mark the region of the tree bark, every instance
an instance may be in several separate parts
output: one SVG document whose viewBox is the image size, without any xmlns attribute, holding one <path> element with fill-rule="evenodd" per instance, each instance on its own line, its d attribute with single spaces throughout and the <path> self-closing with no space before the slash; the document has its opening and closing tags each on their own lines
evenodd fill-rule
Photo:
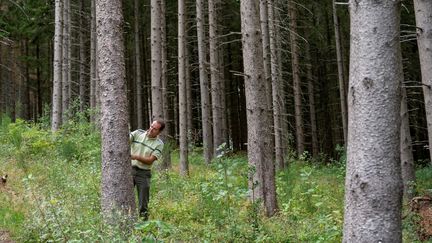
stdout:
<svg viewBox="0 0 432 243">
<path fill-rule="evenodd" d="M 133 188 L 133 182 L 131 174 L 130 157 L 130 151 L 128 133 L 128 126 L 129 120 L 127 104 L 124 55 L 123 22 L 121 0 L 96 0 L 97 43 L 98 67 L 101 83 L 101 105 L 102 117 L 101 121 L 102 145 L 102 168 L 101 199 L 102 211 L 105 217 L 111 219 L 112 213 L 118 210 L 125 214 L 132 214 L 135 209 L 135 200 Z M 112 222 L 116 222 L 112 217 Z"/>
<path fill-rule="evenodd" d="M 55 28 L 54 45 L 53 84 L 52 107 L 52 128 L 51 126 L 52 131 L 56 131 L 60 128 L 62 120 L 62 52 L 62 40 L 62 36 L 63 7 L 63 1 L 59 0 L 55 0 Z"/>
<path fill-rule="evenodd" d="M 162 49 L 161 16 L 161 0 L 151 0 L 151 72 L 152 76 L 151 80 L 152 108 L 152 120 L 159 119 L 163 119 L 163 109 L 162 86 Z"/>
<path fill-rule="evenodd" d="M 210 164 L 213 156 L 213 139 L 212 135 L 211 118 L 211 106 L 210 99 L 208 73 L 206 63 L 207 65 L 207 54 L 205 28 L 204 0 L 196 0 L 197 26 L 198 49 L 199 61 L 200 88 L 201 100 L 202 125 L 203 141 L 203 148 L 204 156 L 206 164 Z"/>
<path fill-rule="evenodd" d="M 431 150 L 432 142 L 432 15 L 431 17 L 432 9 L 432 2 L 424 0 L 414 0 L 415 16 L 416 20 L 417 40 L 418 45 L 420 62 L 421 70 L 421 76 L 422 82 L 427 124 L 429 147 L 429 158 L 432 162 L 432 148 Z"/>
<path fill-rule="evenodd" d="M 141 45 L 139 29 L 140 23 L 139 24 L 140 15 L 139 2 L 138 0 L 134 0 L 134 26 L 135 56 L 134 54 L 135 60 L 135 82 L 136 86 L 135 89 L 136 99 L 136 105 L 137 127 L 140 128 L 144 128 L 143 109 L 142 91 L 143 89 L 142 83 L 141 66 L 141 52 L 140 43 Z"/>
<path fill-rule="evenodd" d="M 412 142 L 409 124 L 409 113 L 408 109 L 407 100 L 406 88 L 402 84 L 401 93 L 401 122 L 401 132 L 400 145 L 401 167 L 402 177 L 404 188 L 404 198 L 409 201 L 414 197 L 415 193 L 415 171 L 414 160 L 412 150 Z"/>
<path fill-rule="evenodd" d="M 400 40 L 400 1 L 383 1 L 367 0 L 350 2 L 351 22 L 350 86 L 348 98 L 348 136 L 347 167 L 345 187 L 345 209 L 343 242 L 402 242 L 401 213 L 402 184 L 400 162 L 400 86 L 403 75 L 402 70 Z"/>
<path fill-rule="evenodd" d="M 304 128 L 302 116 L 302 98 L 300 74 L 299 59 L 299 49 L 297 41 L 297 11 L 295 6 L 295 2 L 291 0 L 289 3 L 290 25 L 290 35 L 291 55 L 293 82 L 294 98 L 296 135 L 297 151 L 298 155 L 303 154 L 304 150 Z"/>
<path fill-rule="evenodd" d="M 63 15 L 63 46 L 62 44 L 63 50 L 62 77 L 62 111 L 63 109 L 62 123 L 66 123 L 68 119 L 69 108 L 70 100 L 70 86 L 71 82 L 70 77 L 70 56 L 71 48 L 70 43 L 71 45 L 70 37 L 71 39 L 70 16 L 70 0 L 64 0 Z"/>
<path fill-rule="evenodd" d="M 167 51 L 166 28 L 166 4 L 165 0 L 161 0 L 161 35 L 162 40 L 161 41 L 162 55 L 161 59 L 162 63 L 162 87 L 163 109 L 163 115 L 165 122 L 166 126 L 163 135 L 162 133 L 162 138 L 165 144 L 163 152 L 163 160 L 162 164 L 161 169 L 167 169 L 171 168 L 171 156 L 172 148 L 174 143 L 173 138 L 174 137 L 171 133 L 171 129 L 173 121 L 170 117 L 169 109 L 170 105 L 169 100 L 168 79 L 167 75 L 168 71 L 167 64 Z"/>
<path fill-rule="evenodd" d="M 217 28 L 218 21 L 217 10 L 220 5 L 220 0 L 208 0 L 209 22 L 209 34 L 210 56 L 210 66 L 211 86 L 212 112 L 213 118 L 213 147 L 214 153 L 216 156 L 218 147 L 224 142 L 224 134 L 222 121 L 222 117 L 224 113 L 222 109 L 223 106 L 222 101 L 222 93 L 220 75 L 219 54 L 220 54 L 219 50 L 218 31 L 218 26 Z"/>
<path fill-rule="evenodd" d="M 286 132 L 283 128 L 282 112 L 283 108 L 283 101 L 282 97 L 283 93 L 283 86 L 279 75 L 280 69 L 278 61 L 278 54 L 277 39 L 280 38 L 276 30 L 277 28 L 276 24 L 275 11 L 275 0 L 268 0 L 266 8 L 268 9 L 269 40 L 270 50 L 270 73 L 272 92 L 273 116 L 274 129 L 275 149 L 275 162 L 278 168 L 284 168 L 284 148 L 283 134 Z"/>
<path fill-rule="evenodd" d="M 97 0 L 91 0 L 91 21 L 90 26 L 91 24 L 90 43 L 90 108 L 93 110 L 91 114 L 91 118 L 90 118 L 92 122 L 96 122 L 97 118 L 96 110 L 97 108 L 97 90 L 98 82 L 96 52 L 97 45 L 96 34 L 96 16 L 95 1 Z"/>
<path fill-rule="evenodd" d="M 178 58 L 179 92 L 179 114 L 180 146 L 180 174 L 183 176 L 187 176 L 189 172 L 188 165 L 188 153 L 187 114 L 187 96 L 186 63 L 186 39 L 185 16 L 185 0 L 179 0 L 178 3 Z"/>
<path fill-rule="evenodd" d="M 85 10 L 85 2 L 84 0 L 80 0 L 80 19 L 79 17 L 80 28 L 78 33 L 79 35 L 79 43 L 80 57 L 79 68 L 80 72 L 79 79 L 79 92 L 80 108 L 80 112 L 84 112 L 84 111 L 87 106 L 86 102 L 87 82 L 86 69 L 86 65 L 85 65 L 87 61 L 85 40 L 85 16 L 84 18 Z"/>
<path fill-rule="evenodd" d="M 341 42 L 339 22 L 337 14 L 336 3 L 335 5 L 335 0 L 332 0 L 333 14 L 334 28 L 335 34 L 336 50 L 337 62 L 338 74 L 339 90 L 341 109 L 342 120 L 344 139 L 344 146 L 346 149 L 347 141 L 348 127 L 347 125 L 348 121 L 347 114 L 346 91 L 345 85 L 344 64 L 342 49 Z"/>
<path fill-rule="evenodd" d="M 311 126 L 312 148 L 312 155 L 315 159 L 318 155 L 319 151 L 318 136 L 316 118 L 315 97 L 315 92 L 313 74 L 312 67 L 311 54 L 310 45 L 308 42 L 306 45 L 307 73 L 308 85 L 309 105 L 309 109 Z"/>
<path fill-rule="evenodd" d="M 271 216 L 277 211 L 276 193 L 274 183 L 275 178 L 270 176 L 269 169 L 274 171 L 273 160 L 273 153 L 271 145 L 272 137 L 272 130 L 268 128 L 271 120 L 267 111 L 268 105 L 266 95 L 266 87 L 264 83 L 264 77 L 262 74 L 264 69 L 263 58 L 262 37 L 260 28 L 259 5 L 258 1 L 241 1 L 240 5 L 241 13 L 241 18 L 244 68 L 246 95 L 248 138 L 248 158 L 250 166 L 254 169 L 253 175 L 250 175 L 249 184 L 250 198 L 254 201 L 258 200 L 265 209 L 266 215 Z"/>
</svg>

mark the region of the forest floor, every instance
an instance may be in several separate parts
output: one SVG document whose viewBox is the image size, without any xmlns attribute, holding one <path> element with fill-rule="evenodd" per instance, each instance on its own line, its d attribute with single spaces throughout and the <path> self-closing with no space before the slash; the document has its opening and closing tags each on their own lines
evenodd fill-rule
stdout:
<svg viewBox="0 0 432 243">
<path fill-rule="evenodd" d="M 418 236 L 421 241 L 425 241 L 431 239 L 432 235 L 432 197 L 428 195 L 424 196 L 421 196 L 413 198 L 410 203 L 411 211 L 417 214 L 418 218 L 418 227 L 417 232 Z"/>
<path fill-rule="evenodd" d="M 5 243 L 14 243 L 14 242 L 10 237 L 9 232 L 4 230 L 0 229 L 0 242 Z"/>
</svg>

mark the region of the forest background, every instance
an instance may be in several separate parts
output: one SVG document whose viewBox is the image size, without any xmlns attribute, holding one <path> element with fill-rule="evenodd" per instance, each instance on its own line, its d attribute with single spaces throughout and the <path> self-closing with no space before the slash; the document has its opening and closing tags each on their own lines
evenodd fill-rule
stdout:
<svg viewBox="0 0 432 243">
<path fill-rule="evenodd" d="M 223 239 L 268 241 L 340 241 L 342 236 L 343 184 L 345 169 L 345 147 L 347 140 L 347 95 L 350 28 L 347 4 L 336 5 L 331 1 L 275 1 L 273 17 L 267 18 L 273 37 L 268 37 L 268 47 L 275 41 L 264 57 L 268 62 L 263 71 L 266 80 L 273 80 L 272 75 L 278 75 L 276 90 L 265 86 L 262 96 L 276 113 L 265 129 L 272 130 L 277 172 L 275 178 L 280 211 L 272 218 L 263 217 L 253 204 L 247 204 L 248 161 L 244 152 L 247 148 L 247 106 L 242 54 L 240 6 L 239 1 L 185 1 L 183 15 L 176 1 L 167 1 L 156 16 L 148 1 L 123 1 L 125 75 L 130 129 L 145 128 L 153 118 L 162 117 L 167 121 L 166 142 L 174 152 L 160 166 L 168 171 L 159 173 L 155 179 L 152 221 L 134 226 L 134 237 L 193 240 L 198 239 L 219 240 Z M 95 1 L 66 1 L 56 16 L 54 1 L 1 1 L 0 86 L 0 113 L 7 115 L 2 117 L 2 163 L 0 170 L 9 173 L 9 184 L 2 195 L 6 204 L 2 205 L 3 225 L 23 240 L 67 240 L 80 239 L 99 240 L 130 237 L 125 231 L 115 228 L 103 229 L 100 214 L 100 172 L 101 150 L 99 114 L 101 89 L 98 84 Z M 403 87 L 406 92 L 413 160 L 417 168 L 417 189 L 421 194 L 428 190 L 429 166 L 428 134 L 417 44 L 414 6 L 411 1 L 403 1 L 401 12 L 401 37 L 404 77 Z M 55 79 L 62 79 L 60 108 L 55 114 Z M 404 223 L 404 236 L 414 240 L 415 222 L 409 218 Z M 199 42 L 208 48 L 202 62 Z M 55 38 L 55 24 L 60 24 L 61 38 Z M 62 55 L 56 57 L 56 41 L 61 47 Z M 202 16 L 196 6 L 203 6 Z M 205 35 L 200 41 L 200 28 Z M 178 175 L 190 175 L 188 179 Z"/>
</svg>

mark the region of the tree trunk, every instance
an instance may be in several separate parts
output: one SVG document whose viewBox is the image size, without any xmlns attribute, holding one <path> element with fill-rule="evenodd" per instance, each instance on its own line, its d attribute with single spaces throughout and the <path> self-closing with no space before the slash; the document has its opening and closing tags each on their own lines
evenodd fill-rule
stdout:
<svg viewBox="0 0 432 243">
<path fill-rule="evenodd" d="M 91 121 L 95 122 L 97 119 L 96 117 L 97 99 L 96 95 L 97 91 L 96 89 L 98 81 L 97 78 L 97 73 L 96 50 L 96 46 L 97 42 L 96 37 L 96 24 L 95 1 L 97 0 L 91 0 L 91 21 L 90 26 L 91 24 L 90 43 L 90 106 L 93 111 L 92 110 L 91 117 Z"/>
<path fill-rule="evenodd" d="M 163 119 L 163 109 L 162 86 L 162 52 L 161 13 L 161 0 L 151 0 L 151 64 L 151 72 L 152 76 L 151 81 L 152 107 L 152 120 L 159 119 Z"/>
<path fill-rule="evenodd" d="M 60 128 L 62 120 L 62 58 L 62 46 L 63 40 L 62 33 L 63 29 L 62 25 L 63 17 L 63 1 L 59 0 L 55 0 L 55 28 L 54 45 L 53 84 L 52 107 L 52 128 L 51 126 L 52 131 L 56 131 Z"/>
<path fill-rule="evenodd" d="M 80 18 L 79 22 L 80 24 L 79 35 L 79 39 L 80 61 L 79 66 L 80 70 L 79 81 L 79 93 L 80 107 L 80 111 L 83 112 L 87 106 L 86 101 L 87 84 L 86 69 L 86 65 L 85 65 L 87 61 L 85 40 L 85 21 L 84 23 L 85 17 L 84 18 L 85 10 L 85 2 L 84 0 L 80 0 Z"/>
<path fill-rule="evenodd" d="M 137 127 L 140 128 L 144 128 L 143 115 L 143 107 L 142 92 L 143 88 L 142 86 L 141 63 L 141 50 L 140 45 L 141 43 L 140 38 L 139 27 L 140 25 L 139 20 L 140 16 L 139 15 L 140 11 L 139 6 L 139 0 L 134 0 L 134 26 L 135 56 L 135 80 L 136 88 L 135 86 L 136 101 L 136 105 Z"/>
<path fill-rule="evenodd" d="M 300 74 L 299 59 L 299 49 L 297 41 L 297 11 L 295 5 L 296 3 L 292 0 L 289 3 L 290 25 L 290 42 L 291 48 L 292 68 L 293 82 L 294 98 L 295 114 L 296 134 L 297 152 L 299 156 L 305 151 L 304 144 L 304 132 L 302 114 L 302 98 Z"/>
<path fill-rule="evenodd" d="M 382 1 L 368 0 L 350 2 L 351 20 L 350 88 L 348 98 L 348 117 L 349 121 L 348 136 L 347 167 L 345 189 L 345 209 L 343 242 L 402 242 L 401 213 L 402 184 L 400 162 L 400 85 L 403 77 L 401 60 L 400 37 L 400 1 Z"/>
<path fill-rule="evenodd" d="M 224 112 L 222 109 L 222 95 L 220 75 L 221 70 L 218 69 L 220 68 L 219 61 L 219 56 L 220 52 L 218 51 L 219 47 L 218 34 L 217 20 L 218 18 L 217 13 L 218 13 L 217 9 L 220 4 L 219 0 L 208 0 L 209 22 L 209 34 L 210 56 L 210 65 L 211 87 L 211 92 L 213 117 L 213 146 L 214 154 L 217 155 L 217 149 L 224 141 L 224 137 L 222 119 Z"/>
<path fill-rule="evenodd" d="M 204 156 L 206 164 L 210 164 L 213 156 L 213 142 L 212 131 L 211 122 L 212 124 L 211 115 L 211 105 L 210 101 L 209 84 L 207 68 L 207 54 L 205 28 L 204 0 L 196 0 L 196 11 L 198 47 L 199 63 L 200 87 L 201 101 L 202 123 L 203 142 Z"/>
<path fill-rule="evenodd" d="M 167 169 L 171 168 L 171 154 L 173 147 L 174 142 L 173 139 L 173 134 L 171 134 L 172 120 L 170 117 L 169 112 L 170 105 L 169 104 L 168 79 L 167 75 L 168 71 L 167 64 L 167 51 L 166 28 L 166 4 L 165 0 L 161 0 L 161 32 L 162 38 L 161 42 L 162 52 L 162 87 L 163 109 L 163 115 L 166 126 L 162 138 L 165 144 L 163 152 L 163 161 L 160 169 Z"/>
<path fill-rule="evenodd" d="M 315 96 L 314 83 L 312 68 L 311 54 L 310 45 L 309 43 L 306 43 L 306 48 L 307 70 L 308 87 L 309 103 L 309 109 L 311 126 L 312 148 L 312 154 L 315 159 L 318 155 L 319 152 L 318 137 L 316 119 Z"/>
<path fill-rule="evenodd" d="M 271 120 L 267 111 L 268 107 L 266 95 L 266 88 L 262 74 L 264 70 L 263 57 L 262 39 L 260 28 L 259 1 L 241 1 L 240 5 L 241 13 L 241 18 L 244 68 L 246 95 L 248 136 L 248 158 L 250 166 L 254 168 L 254 173 L 250 176 L 249 181 L 250 198 L 254 201 L 261 199 L 267 216 L 272 216 L 277 209 L 275 186 L 274 182 L 275 178 L 270 176 L 269 169 L 274 171 L 273 160 L 273 153 L 271 144 L 272 130 L 268 128 Z"/>
<path fill-rule="evenodd" d="M 69 91 L 71 83 L 70 76 L 70 56 L 71 48 L 70 43 L 71 45 L 70 37 L 71 39 L 70 30 L 71 30 L 70 25 L 71 24 L 70 17 L 70 0 L 64 0 L 63 15 L 63 45 L 62 44 L 63 50 L 62 77 L 62 107 L 63 111 L 62 122 L 65 123 L 68 119 L 69 107 L 70 99 L 70 95 Z"/>
<path fill-rule="evenodd" d="M 101 121 L 102 145 L 102 167 L 101 198 L 102 211 L 106 218 L 111 219 L 113 211 L 119 210 L 125 214 L 131 214 L 135 209 L 135 200 L 133 188 L 133 182 L 131 174 L 130 157 L 130 151 L 128 133 L 128 119 L 126 89 L 124 54 L 123 27 L 123 21 L 121 0 L 96 0 L 97 40 L 98 67 L 101 83 L 101 105 L 102 117 Z M 116 222 L 112 217 L 112 222 Z"/>
<path fill-rule="evenodd" d="M 346 94 L 344 68 L 344 63 L 341 42 L 339 23 L 335 1 L 336 0 L 332 0 L 333 11 L 334 29 L 335 33 L 336 51 L 337 60 L 338 74 L 339 89 L 341 109 L 342 121 L 343 126 L 344 142 L 345 149 L 347 145 L 347 138 L 348 130 L 347 121 L 348 123 L 347 113 Z"/>
<path fill-rule="evenodd" d="M 187 114 L 187 96 L 186 63 L 186 44 L 185 11 L 185 0 L 179 0 L 178 3 L 178 58 L 179 62 L 178 64 L 179 86 L 179 113 L 180 147 L 180 174 L 183 176 L 187 176 L 189 172 L 188 165 L 188 153 Z"/>
<path fill-rule="evenodd" d="M 432 2 L 424 0 L 414 0 L 415 14 L 417 30 L 417 41 L 418 45 L 420 62 L 421 70 L 421 75 L 423 87 L 423 92 L 425 103 L 426 116 L 427 124 L 429 147 L 429 157 L 432 162 L 432 148 L 431 150 L 432 142 L 432 14 Z"/>
<path fill-rule="evenodd" d="M 401 92 L 401 121 L 401 128 L 400 149 L 402 178 L 404 187 L 404 198 L 409 201 L 414 197 L 415 193 L 415 171 L 414 160 L 412 150 L 412 142 L 409 124 L 409 113 L 408 109 L 407 100 L 406 88 L 402 85 Z"/>
<path fill-rule="evenodd" d="M 275 7 L 275 0 L 268 0 L 267 6 L 262 6 L 268 9 L 269 40 L 270 50 L 270 75 L 272 87 L 273 120 L 274 125 L 275 153 L 275 162 L 278 168 L 284 168 L 284 162 L 283 137 L 284 131 L 283 127 L 282 112 L 283 101 L 282 97 L 283 91 L 283 86 L 279 74 L 280 69 L 278 61 L 277 38 L 280 38 L 279 34 L 276 32 L 277 26 L 276 28 Z"/>
</svg>

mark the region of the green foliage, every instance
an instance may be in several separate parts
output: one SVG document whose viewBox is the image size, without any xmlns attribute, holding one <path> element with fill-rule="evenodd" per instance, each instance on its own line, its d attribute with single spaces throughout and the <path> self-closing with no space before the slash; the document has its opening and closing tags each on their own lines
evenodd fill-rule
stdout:
<svg viewBox="0 0 432 243">
<path fill-rule="evenodd" d="M 163 242 L 179 241 L 194 242 L 340 242 L 342 237 L 344 180 L 345 168 L 344 157 L 340 156 L 339 161 L 330 164 L 310 162 L 310 156 L 306 153 L 298 160 L 292 158 L 288 168 L 277 173 L 276 183 L 280 211 L 273 217 L 267 218 L 263 215 L 258 202 L 253 203 L 248 200 L 248 174 L 252 172 L 245 155 L 232 153 L 223 147 L 220 154 L 210 166 L 206 166 L 199 150 L 194 148 L 190 153 L 190 177 L 181 177 L 178 172 L 178 153 L 173 152 L 174 169 L 155 173 L 152 180 L 150 207 L 150 220 L 146 222 L 137 222 L 131 226 L 130 218 L 116 217 L 118 224 L 112 225 L 105 224 L 101 216 L 100 197 L 100 134 L 92 125 L 75 115 L 57 133 L 51 133 L 48 126 L 41 124 L 33 124 L 18 120 L 14 124 L 7 118 L 2 118 L 0 125 L 0 139 L 5 142 L 1 144 L 0 159 L 5 162 L 0 164 L 0 171 L 8 172 L 10 179 L 7 190 L 0 192 L 0 228 L 7 228 L 19 242 Z M 417 171 L 419 189 L 425 192 L 431 188 L 432 168 L 426 167 Z M 415 215 L 411 215 L 404 220 L 404 238 L 407 242 L 415 240 Z"/>
<path fill-rule="evenodd" d="M 428 195 L 432 196 L 432 166 L 428 166 L 420 168 L 416 171 L 416 184 L 415 186 L 419 195 Z"/>
</svg>

